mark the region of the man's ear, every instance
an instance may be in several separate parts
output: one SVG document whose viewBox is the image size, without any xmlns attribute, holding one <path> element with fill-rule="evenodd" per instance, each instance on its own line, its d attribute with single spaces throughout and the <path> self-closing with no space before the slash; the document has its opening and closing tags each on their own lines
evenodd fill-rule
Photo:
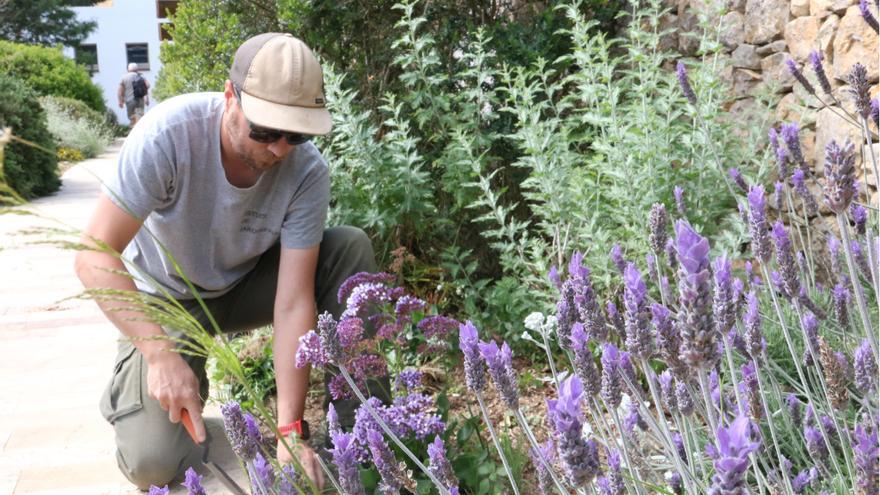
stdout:
<svg viewBox="0 0 880 495">
<path fill-rule="evenodd" d="M 233 88 L 233 84 L 230 80 L 226 80 L 224 87 L 224 91 L 225 103 L 226 109 L 228 110 L 230 106 L 234 101 L 236 97 L 235 98 L 235 93 Z"/>
</svg>

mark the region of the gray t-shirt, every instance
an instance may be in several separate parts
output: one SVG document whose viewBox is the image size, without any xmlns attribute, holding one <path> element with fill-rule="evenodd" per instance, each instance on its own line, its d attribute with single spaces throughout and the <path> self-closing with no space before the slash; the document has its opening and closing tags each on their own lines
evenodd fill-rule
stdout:
<svg viewBox="0 0 880 495">
<path fill-rule="evenodd" d="M 105 182 L 104 191 L 119 206 L 146 221 L 123 254 L 140 290 L 154 294 L 160 293 L 138 271 L 142 270 L 180 299 L 194 298 L 161 247 L 168 249 L 202 297 L 217 297 L 228 291 L 254 267 L 261 255 L 279 241 L 284 248 L 307 248 L 320 244 L 327 215 L 330 187 L 328 166 L 317 149 L 311 142 L 296 147 L 277 165 L 264 173 L 252 187 L 240 188 L 228 183 L 221 161 L 220 130 L 224 99 L 222 93 L 201 93 L 179 96 L 165 101 L 148 114 L 133 128 L 121 150 L 117 170 Z"/>
<path fill-rule="evenodd" d="M 121 83 L 124 89 L 124 102 L 131 102 L 135 100 L 134 94 L 133 85 L 134 80 L 138 77 L 139 73 L 135 72 L 128 72 L 121 78 Z"/>
</svg>

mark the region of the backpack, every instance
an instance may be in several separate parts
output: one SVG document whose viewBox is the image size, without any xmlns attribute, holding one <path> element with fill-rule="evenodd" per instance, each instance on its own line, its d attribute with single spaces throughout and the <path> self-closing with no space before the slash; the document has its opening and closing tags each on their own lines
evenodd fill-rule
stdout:
<svg viewBox="0 0 880 495">
<path fill-rule="evenodd" d="M 132 86 L 133 94 L 134 98 L 138 99 L 143 98 L 147 95 L 147 87 L 145 79 L 139 73 L 136 78 L 132 82 Z"/>
</svg>

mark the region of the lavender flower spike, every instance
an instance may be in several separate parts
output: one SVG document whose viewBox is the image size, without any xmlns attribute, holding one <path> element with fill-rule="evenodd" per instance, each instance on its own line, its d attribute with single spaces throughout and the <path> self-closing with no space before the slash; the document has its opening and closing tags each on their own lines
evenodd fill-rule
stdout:
<svg viewBox="0 0 880 495">
<path fill-rule="evenodd" d="M 582 385 L 578 376 L 570 376 L 560 385 L 559 400 L 547 400 L 548 416 L 553 425 L 554 431 L 554 437 L 567 480 L 575 487 L 582 487 L 588 485 L 599 472 L 599 460 L 597 450 L 594 444 L 582 438 L 582 422 L 581 401 L 583 393 Z"/>
<path fill-rule="evenodd" d="M 867 230 L 868 210 L 859 203 L 851 202 L 849 210 L 852 217 L 855 231 L 858 235 L 865 235 Z"/>
<path fill-rule="evenodd" d="M 800 282 L 798 277 L 796 261 L 791 250 L 791 242 L 787 232 L 781 221 L 777 221 L 773 226 L 772 237 L 775 245 L 776 257 L 782 279 L 784 289 L 788 297 L 797 297 L 800 293 Z"/>
<path fill-rule="evenodd" d="M 581 323 L 576 323 L 573 328 L 571 337 L 572 345 L 572 349 L 575 355 L 574 362 L 575 372 L 580 379 L 584 387 L 586 394 L 590 397 L 594 396 L 600 392 L 601 378 L 599 373 L 593 360 L 593 356 L 588 345 L 588 337 Z"/>
<path fill-rule="evenodd" d="M 516 376 L 512 366 L 512 354 L 510 349 L 505 341 L 500 349 L 495 342 L 480 342 L 478 345 L 481 356 L 485 359 L 489 373 L 499 392 L 506 405 L 515 412 L 519 406 L 519 398 L 517 388 Z"/>
<path fill-rule="evenodd" d="M 626 267 L 624 273 L 624 304 L 625 310 L 624 315 L 626 334 L 626 344 L 629 351 L 641 358 L 650 359 L 654 350 L 653 338 L 648 325 L 649 313 L 646 305 L 647 289 L 639 271 L 633 263 L 629 263 Z"/>
<path fill-rule="evenodd" d="M 601 361 L 603 367 L 602 372 L 601 395 L 606 404 L 609 409 L 616 408 L 620 403 L 622 398 L 620 384 L 620 357 L 619 350 L 613 344 L 607 343 L 603 345 L 603 351 Z"/>
<path fill-rule="evenodd" d="M 809 56 L 812 67 L 818 81 L 823 90 L 826 94 L 831 95 L 833 91 L 822 64 L 823 57 L 820 51 L 812 51 Z"/>
<path fill-rule="evenodd" d="M 858 425 L 853 432 L 854 441 L 853 446 L 856 469 L 856 482 L 859 489 L 859 494 L 874 494 L 878 493 L 879 478 L 880 466 L 878 466 L 878 432 L 875 426 L 866 430 L 862 425 Z"/>
<path fill-rule="evenodd" d="M 684 189 L 680 186 L 675 186 L 673 191 L 677 210 L 680 215 L 684 216 L 686 213 L 686 206 L 684 200 Z"/>
<path fill-rule="evenodd" d="M 871 117 L 874 122 L 876 126 L 880 127 L 880 101 L 877 97 L 871 100 Z"/>
<path fill-rule="evenodd" d="M 668 215 L 665 206 L 661 203 L 653 203 L 649 216 L 649 244 L 653 252 L 659 256 L 664 250 L 667 238 Z"/>
<path fill-rule="evenodd" d="M 709 456 L 713 457 L 716 471 L 712 479 L 712 485 L 709 490 L 709 495 L 746 494 L 746 473 L 749 463 L 748 455 L 760 446 L 760 442 L 753 442 L 750 437 L 752 425 L 748 417 L 739 416 L 726 428 L 720 425 L 715 433 L 718 445 L 717 450 L 712 448 Z"/>
<path fill-rule="evenodd" d="M 818 211 L 818 205 L 813 195 L 809 190 L 806 184 L 804 170 L 800 168 L 794 170 L 792 177 L 792 184 L 796 192 L 803 200 L 810 215 L 815 215 Z"/>
<path fill-rule="evenodd" d="M 403 487 L 411 491 L 415 492 L 415 483 L 403 472 L 402 467 L 395 458 L 393 453 L 389 448 L 380 432 L 374 430 L 370 430 L 367 435 L 368 444 L 372 456 L 373 462 L 377 469 L 381 477 L 381 481 L 379 485 L 379 490 L 386 495 L 397 495 Z"/>
<path fill-rule="evenodd" d="M 200 475 L 191 467 L 185 471 L 185 480 L 182 484 L 188 489 L 188 495 L 207 495 L 201 483 L 203 476 Z"/>
<path fill-rule="evenodd" d="M 747 308 L 744 317 L 746 346 L 751 357 L 760 364 L 763 360 L 764 350 L 766 346 L 762 330 L 762 320 L 759 311 L 759 301 L 754 291 L 750 291 L 746 296 L 747 302 Z"/>
<path fill-rule="evenodd" d="M 697 98 L 689 82 L 687 71 L 683 62 L 678 60 L 676 71 L 679 84 L 685 97 L 691 105 L 697 106 Z"/>
<path fill-rule="evenodd" d="M 679 318 L 681 323 L 682 354 L 686 363 L 698 369 L 711 369 L 718 357 L 716 350 L 717 333 L 713 320 L 708 252 L 709 248 L 708 240 L 696 233 L 686 221 L 680 220 L 675 223 L 676 239 L 676 250 L 680 265 L 678 272 L 680 304 Z"/>
<path fill-rule="evenodd" d="M 621 246 L 616 242 L 612 247 L 610 253 L 610 257 L 612 261 L 621 273 L 623 273 L 626 267 L 626 262 L 623 257 L 622 250 Z"/>
<path fill-rule="evenodd" d="M 801 84 L 808 93 L 815 95 L 816 93 L 815 89 L 809 81 L 807 80 L 798 67 L 795 61 L 791 59 L 787 59 L 785 62 L 791 75 Z"/>
<path fill-rule="evenodd" d="M 877 388 L 878 376 L 878 365 L 874 357 L 869 341 L 865 338 L 859 347 L 855 350 L 854 357 L 854 368 L 855 382 L 858 389 L 867 396 L 869 394 Z"/>
<path fill-rule="evenodd" d="M 854 194 L 853 184 L 855 167 L 854 144 L 847 139 L 842 148 L 833 140 L 826 145 L 824 170 L 825 182 L 823 190 L 825 202 L 834 213 L 842 215 L 850 205 Z"/>
<path fill-rule="evenodd" d="M 869 8 L 867 0 L 860 0 L 859 7 L 862 15 L 865 21 L 875 32 L 875 33 L 880 32 L 880 24 L 878 24 L 878 21 L 871 12 Z"/>
<path fill-rule="evenodd" d="M 458 480 L 455 475 L 454 471 L 446 455 L 446 449 L 443 441 L 439 436 L 435 436 L 434 441 L 428 445 L 427 449 L 430 461 L 429 465 L 429 469 L 435 477 L 441 481 L 445 488 L 449 489 L 458 488 Z"/>
<path fill-rule="evenodd" d="M 789 123 L 781 125 L 781 135 L 793 161 L 804 171 L 808 173 L 809 169 L 803 156 L 799 139 L 799 128 L 797 123 Z"/>
<path fill-rule="evenodd" d="M 726 334 L 734 324 L 735 318 L 735 304 L 731 276 L 731 262 L 724 256 L 716 258 L 713 264 L 714 283 L 713 314 L 717 331 L 721 333 Z"/>
<path fill-rule="evenodd" d="M 259 438 L 255 437 L 249 423 L 253 421 L 252 415 L 250 421 L 246 418 L 251 414 L 243 414 L 239 403 L 231 401 L 221 405 L 221 413 L 223 417 L 224 428 L 229 439 L 233 450 L 238 457 L 246 462 L 254 459 L 257 452 Z"/>
<path fill-rule="evenodd" d="M 467 386 L 473 393 L 480 393 L 485 387 L 486 377 L 486 365 L 480 355 L 477 330 L 472 322 L 468 321 L 460 325 L 459 330 L 459 347 L 462 351 L 464 356 L 464 366 Z"/>
<path fill-rule="evenodd" d="M 871 113 L 870 92 L 870 84 L 868 80 L 867 70 L 863 64 L 856 63 L 846 77 L 847 81 L 851 86 L 847 91 L 853 98 L 855 105 L 856 112 L 866 119 L 868 119 Z"/>
<path fill-rule="evenodd" d="M 170 490 L 167 484 L 163 487 L 158 487 L 151 484 L 147 495 L 169 495 Z"/>
<path fill-rule="evenodd" d="M 751 188 L 748 195 L 748 199 L 750 212 L 749 219 L 749 230 L 752 241 L 751 245 L 753 254 L 763 263 L 769 261 L 772 253 L 766 217 L 766 206 L 763 185 L 759 184 Z"/>
</svg>

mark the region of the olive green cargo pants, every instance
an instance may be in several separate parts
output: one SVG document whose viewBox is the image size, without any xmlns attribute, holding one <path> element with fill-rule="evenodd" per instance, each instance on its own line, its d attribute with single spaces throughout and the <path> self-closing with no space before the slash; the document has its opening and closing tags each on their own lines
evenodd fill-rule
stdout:
<svg viewBox="0 0 880 495">
<path fill-rule="evenodd" d="M 140 352 L 127 340 L 121 340 L 113 375 L 100 403 L 101 413 L 115 428 L 118 464 L 123 474 L 143 491 L 151 485 L 164 486 L 188 468 L 200 463 L 194 444 L 182 426 L 169 421 L 167 412 L 147 393 L 147 366 Z M 206 300 L 206 304 L 223 332 L 232 332 L 256 328 L 272 323 L 274 298 L 277 284 L 280 248 L 277 244 L 261 258 L 254 270 L 229 292 L 218 298 Z M 350 227 L 337 227 L 325 230 L 321 245 L 316 274 L 316 302 L 319 315 L 327 310 L 337 319 L 345 307 L 337 301 L 338 288 L 349 276 L 362 271 L 376 272 L 374 255 L 370 241 L 362 230 Z M 204 358 L 182 354 L 199 379 L 202 398 L 207 397 L 208 387 Z M 351 425 L 357 404 L 355 400 L 333 401 L 342 423 Z M 181 302 L 208 330 L 212 329 L 199 303 L 193 300 Z M 371 392 L 387 401 L 388 384 L 386 379 L 379 387 L 371 386 Z M 182 336 L 173 329 L 164 328 L 169 335 Z"/>
</svg>

